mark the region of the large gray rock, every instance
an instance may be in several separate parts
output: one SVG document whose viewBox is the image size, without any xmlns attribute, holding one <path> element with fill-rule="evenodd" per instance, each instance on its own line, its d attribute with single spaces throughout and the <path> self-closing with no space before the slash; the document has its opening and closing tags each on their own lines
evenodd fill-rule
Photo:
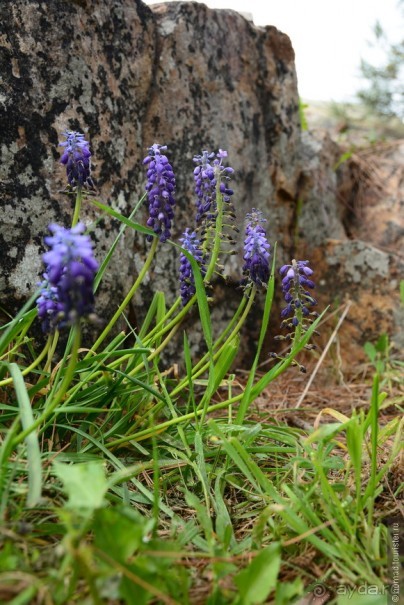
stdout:
<svg viewBox="0 0 404 605">
<path fill-rule="evenodd" d="M 1 139 L 0 150 L 1 256 L 0 288 L 4 306 L 19 303 L 32 293 L 42 269 L 40 257 L 48 224 L 53 221 L 68 225 L 71 220 L 74 199 L 64 193 L 66 182 L 63 168 L 59 163 L 61 134 L 67 127 L 85 132 L 93 150 L 98 197 L 126 214 L 142 192 L 143 177 L 140 159 L 144 152 L 142 122 L 148 107 L 149 90 L 152 85 L 155 53 L 155 27 L 150 9 L 141 4 L 137 5 L 129 0 L 118 2 L 75 3 L 61 0 L 47 2 L 23 1 L 0 3 L 0 70 L 2 77 L 0 92 Z M 107 275 L 107 284 L 100 301 L 104 308 L 118 304 L 118 294 L 128 287 L 133 278 L 133 234 L 128 234 Z M 96 228 L 97 256 L 102 258 L 116 234 L 117 225 L 103 218 Z M 99 218 L 99 212 L 87 201 L 82 208 L 85 223 L 95 223 Z"/>
<path fill-rule="evenodd" d="M 239 224 L 243 230 L 245 213 L 255 206 L 265 212 L 271 242 L 278 241 L 280 262 L 300 253 L 320 260 L 317 275 L 324 285 L 321 303 L 329 303 L 331 282 L 326 280 L 341 265 L 324 254 L 332 239 L 338 244 L 333 259 L 346 256 L 350 217 L 340 199 L 341 177 L 333 169 L 340 153 L 332 141 L 301 137 L 294 54 L 290 39 L 274 27 L 256 27 L 242 15 L 230 10 L 216 11 L 196 2 L 177 2 L 146 7 L 140 0 L 49 0 L 20 0 L 0 3 L 0 150 L 1 258 L 0 287 L 2 306 L 11 311 L 33 292 L 42 270 L 43 237 L 50 222 L 70 223 L 74 199 L 65 193 L 65 170 L 59 163 L 61 133 L 68 128 L 84 132 L 92 145 L 96 197 L 128 216 L 144 190 L 145 176 L 142 160 L 152 143 L 168 144 L 168 153 L 177 177 L 177 206 L 173 237 L 176 241 L 185 227 L 194 225 L 195 209 L 193 189 L 193 156 L 204 150 L 226 149 L 236 174 L 232 183 Z M 142 267 L 148 246 L 140 234 L 127 230 L 114 256 L 96 303 L 102 318 L 110 316 Z M 178 252 L 167 244 L 160 247 L 158 258 L 131 307 L 131 321 L 137 326 L 155 288 L 164 289 L 170 302 L 177 296 Z M 97 256 L 101 260 L 117 234 L 119 223 L 100 214 L 88 199 L 83 206 L 82 219 L 94 229 Z M 216 317 L 221 321 L 230 314 L 236 298 L 227 287 L 218 285 Z M 229 261 L 226 271 L 236 285 L 241 276 L 241 255 Z M 144 224 L 148 214 L 144 206 L 135 219 Z M 339 293 L 345 289 L 341 276 Z"/>
<path fill-rule="evenodd" d="M 193 189 L 193 155 L 209 150 L 228 149 L 230 162 L 236 171 L 234 199 L 240 222 L 253 206 L 264 209 L 270 220 L 271 238 L 283 240 L 284 227 L 290 223 L 298 168 L 299 119 L 294 54 L 289 38 L 273 27 L 258 28 L 234 11 L 213 11 L 198 3 L 177 3 L 153 6 L 153 10 L 134 0 L 86 2 L 20 0 L 0 5 L 2 89 L 0 93 L 1 149 L 2 265 L 0 286 L 4 305 L 24 300 L 32 291 L 41 272 L 42 237 L 51 221 L 69 224 L 74 199 L 64 193 L 65 177 L 58 146 L 62 131 L 68 128 L 84 131 L 91 143 L 98 198 L 127 215 L 144 190 L 145 174 L 141 161 L 154 141 L 166 144 L 178 181 L 178 203 L 173 238 L 177 239 L 185 226 L 192 225 L 195 213 Z M 145 251 L 144 239 L 128 231 L 109 270 L 99 305 L 113 308 L 143 262 Z M 176 274 L 177 253 L 166 245 L 150 278 L 154 288 L 164 288 L 172 300 L 177 294 Z M 97 254 L 100 259 L 116 234 L 117 224 L 105 218 L 96 226 Z M 95 224 L 100 215 L 88 201 L 83 206 L 84 221 Z M 241 271 L 234 264 L 229 270 L 237 276 Z M 145 209 L 136 219 L 146 220 Z M 144 300 L 136 302 L 144 309 Z"/>
</svg>

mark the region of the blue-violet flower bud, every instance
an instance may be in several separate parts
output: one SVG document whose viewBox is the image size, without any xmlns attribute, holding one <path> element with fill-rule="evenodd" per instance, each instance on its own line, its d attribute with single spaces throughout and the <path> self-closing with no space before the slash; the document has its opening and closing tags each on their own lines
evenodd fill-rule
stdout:
<svg viewBox="0 0 404 605">
<path fill-rule="evenodd" d="M 255 285 L 260 286 L 268 284 L 270 273 L 269 263 L 270 255 L 270 245 L 267 240 L 266 231 L 261 225 L 267 221 L 262 216 L 262 212 L 253 208 L 252 213 L 246 214 L 249 221 L 246 226 L 244 248 L 244 259 L 245 263 L 243 267 L 243 273 L 248 276 Z"/>
<path fill-rule="evenodd" d="M 162 152 L 167 150 L 166 146 L 155 144 L 149 148 L 149 155 L 143 160 L 143 164 L 148 165 L 146 190 L 149 204 L 149 217 L 147 221 L 147 226 L 151 228 L 159 237 L 161 242 L 164 242 L 171 237 L 171 228 L 174 215 L 173 209 L 175 205 L 175 178 L 172 167 L 169 162 L 167 157 Z M 148 235 L 147 239 L 150 241 L 154 238 Z"/>
<path fill-rule="evenodd" d="M 188 258 L 181 252 L 180 259 L 180 293 L 183 307 L 189 301 L 196 292 L 194 278 L 191 264 Z M 202 275 L 204 275 L 206 271 L 204 264 L 203 254 L 200 245 L 200 243 L 195 232 L 189 232 L 188 227 L 180 240 L 184 249 L 190 253 L 199 265 Z"/>
<path fill-rule="evenodd" d="M 315 285 L 311 278 L 313 271 L 309 266 L 309 261 L 300 261 L 292 260 L 291 264 L 282 266 L 280 270 L 280 274 L 282 278 L 282 288 L 287 306 L 281 311 L 281 317 L 285 318 L 293 316 L 292 323 L 296 327 L 300 321 L 299 317 L 307 317 L 310 313 L 309 307 L 317 305 L 317 302 L 306 288 L 313 289 Z"/>
<path fill-rule="evenodd" d="M 45 287 L 37 301 L 38 309 L 42 308 L 46 300 L 54 302 L 54 309 L 48 302 L 48 309 L 52 318 L 49 324 L 50 328 L 61 327 L 75 323 L 80 318 L 93 314 L 94 304 L 93 283 L 98 264 L 93 255 L 92 244 L 89 236 L 84 235 L 85 227 L 81 222 L 74 227 L 67 229 L 56 224 L 49 225 L 49 230 L 53 235 L 45 237 L 45 242 L 51 249 L 43 255 L 43 260 L 47 268 L 46 270 L 47 290 L 45 295 Z M 57 316 L 61 320 L 57 326 L 53 320 Z"/>
<path fill-rule="evenodd" d="M 67 131 L 62 134 L 67 139 L 59 145 L 65 148 L 60 161 L 66 168 L 68 182 L 73 187 L 77 186 L 79 188 L 86 186 L 90 188 L 95 188 L 91 176 L 91 153 L 89 148 L 89 144 L 85 139 L 83 134 L 73 131 Z"/>
</svg>

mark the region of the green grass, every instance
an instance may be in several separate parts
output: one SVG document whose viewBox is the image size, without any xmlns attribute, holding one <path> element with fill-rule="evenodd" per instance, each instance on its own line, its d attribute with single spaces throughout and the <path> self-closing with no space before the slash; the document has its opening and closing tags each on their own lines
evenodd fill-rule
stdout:
<svg viewBox="0 0 404 605">
<path fill-rule="evenodd" d="M 378 505 L 386 490 L 386 479 L 400 450 L 401 424 L 397 416 L 387 425 L 380 424 L 379 406 L 386 405 L 385 394 L 379 391 L 380 374 L 376 371 L 369 408 L 346 417 L 331 408 L 332 422 L 323 422 L 308 432 L 274 420 L 250 419 L 249 406 L 277 372 L 250 378 L 244 386 L 227 374 L 234 354 L 222 346 L 222 354 L 206 367 L 206 380 L 193 380 L 193 361 L 185 338 L 186 373 L 174 379 L 146 360 L 150 349 L 141 345 L 126 349 L 123 335 L 110 347 L 86 359 L 83 353 L 74 367 L 66 394 L 55 407 L 49 400 L 48 389 L 57 397 L 57 387 L 48 382 L 57 367 L 43 371 L 40 364 L 25 380 L 15 362 L 8 364 L 13 383 L 2 388 L 1 503 L 3 547 L 0 554 L 0 596 L 9 603 L 220 603 L 243 604 L 295 602 L 319 580 L 328 587 L 373 585 L 382 593 L 389 580 L 388 569 L 389 538 L 385 521 L 395 514 L 393 503 L 401 494 L 399 486 L 386 509 Z M 59 385 L 64 382 L 70 364 L 59 367 Z M 35 418 L 43 418 L 36 431 L 28 431 Z M 180 396 L 169 396 L 181 384 Z M 143 368 L 130 375 L 139 364 Z M 390 454 L 382 458 L 387 446 Z"/>
</svg>

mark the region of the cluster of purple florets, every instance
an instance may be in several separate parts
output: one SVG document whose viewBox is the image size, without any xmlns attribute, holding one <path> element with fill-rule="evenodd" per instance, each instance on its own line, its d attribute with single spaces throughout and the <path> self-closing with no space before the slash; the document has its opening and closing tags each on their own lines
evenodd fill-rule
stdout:
<svg viewBox="0 0 404 605">
<path fill-rule="evenodd" d="M 81 188 L 85 187 L 94 188 L 91 176 L 91 153 L 89 148 L 89 144 L 85 139 L 83 134 L 73 131 L 67 131 L 62 134 L 67 139 L 59 145 L 65 148 L 60 161 L 66 168 L 68 183 L 73 187 Z"/>
<path fill-rule="evenodd" d="M 146 223 L 163 242 L 170 238 L 173 216 L 175 186 L 175 177 L 171 166 L 166 156 L 162 152 L 167 150 L 166 146 L 155 144 L 149 148 L 148 156 L 142 161 L 147 167 L 147 182 L 146 189 L 149 207 L 149 217 Z M 217 198 L 218 191 L 223 197 L 223 202 L 229 205 L 233 190 L 228 186 L 228 182 L 234 170 L 223 165 L 223 159 L 227 157 L 227 152 L 219 149 L 218 153 L 211 153 L 203 150 L 202 155 L 194 157 L 194 162 L 199 165 L 194 169 L 195 189 L 197 197 L 197 208 L 196 223 L 198 232 L 213 221 L 217 213 Z M 180 289 L 182 304 L 185 305 L 195 293 L 195 287 L 191 264 L 185 255 L 181 253 L 180 264 Z M 203 237 L 199 237 L 196 231 L 187 228 L 181 239 L 182 245 L 197 261 L 203 274 L 205 273 L 204 256 L 202 249 Z M 149 241 L 154 237 L 148 236 Z"/>
<path fill-rule="evenodd" d="M 217 183 L 220 179 L 220 192 L 223 196 L 223 201 L 228 204 L 234 192 L 228 185 L 228 182 L 234 172 L 233 168 L 223 166 L 222 160 L 228 156 L 227 151 L 219 149 L 218 154 L 204 150 L 201 155 L 194 156 L 193 160 L 198 166 L 194 169 L 195 191 L 197 198 L 197 209 L 196 222 L 198 223 L 204 220 L 213 220 L 216 214 L 217 206 L 216 198 L 217 192 Z"/>
<path fill-rule="evenodd" d="M 38 311 L 38 316 L 41 322 L 43 333 L 49 333 L 55 330 L 57 326 L 61 323 L 64 316 L 64 305 L 60 302 L 57 287 L 51 285 L 49 281 L 47 273 L 43 273 L 43 281 L 39 284 L 41 288 L 41 293 L 36 302 Z"/>
<path fill-rule="evenodd" d="M 267 240 L 266 232 L 262 225 L 267 220 L 262 217 L 262 212 L 254 209 L 247 216 L 248 221 L 245 233 L 246 237 L 244 243 L 244 259 L 245 263 L 243 267 L 243 273 L 248 276 L 253 283 L 257 286 L 267 285 L 270 274 L 269 262 L 270 256 L 270 245 Z"/>
<path fill-rule="evenodd" d="M 314 289 L 315 285 L 311 278 L 313 271 L 309 266 L 309 260 L 300 261 L 292 260 L 291 264 L 282 266 L 280 270 L 280 274 L 282 278 L 282 289 L 287 306 L 281 311 L 281 317 L 285 319 L 292 317 L 291 322 L 293 326 L 297 326 L 302 318 L 310 315 L 310 311 L 309 307 L 315 306 L 317 302 L 313 297 L 308 289 Z"/>
<path fill-rule="evenodd" d="M 143 163 L 148 166 L 147 175 L 147 183 L 146 188 L 149 205 L 149 217 L 147 224 L 159 237 L 161 242 L 164 242 L 171 237 L 171 228 L 174 215 L 173 209 L 175 205 L 175 200 L 174 196 L 175 188 L 175 177 L 171 166 L 166 156 L 162 152 L 167 150 L 166 146 L 155 144 L 149 148 L 149 155 L 144 159 Z M 152 236 L 148 236 L 149 241 L 153 240 Z"/>
<path fill-rule="evenodd" d="M 181 253 L 180 258 L 180 294 L 183 307 L 192 297 L 196 293 L 194 278 L 191 263 L 185 254 Z M 192 232 L 187 228 L 180 240 L 184 249 L 191 254 L 199 266 L 203 276 L 205 273 L 205 267 L 202 249 L 201 248 L 200 242 L 195 231 Z"/>
<path fill-rule="evenodd" d="M 85 233 L 85 226 L 81 222 L 69 230 L 53 223 L 48 227 L 52 235 L 44 239 L 50 250 L 42 256 L 46 267 L 41 285 L 41 292 L 37 302 L 38 313 L 44 332 L 51 332 L 58 328 L 76 323 L 80 318 L 92 315 L 94 308 L 93 284 L 98 265 L 93 255 L 91 240 Z M 170 238 L 175 202 L 175 178 L 173 170 L 165 154 L 166 146 L 154 144 L 143 162 L 147 167 L 147 182 L 146 189 L 149 206 L 149 216 L 147 224 L 163 243 Z M 202 225 L 202 231 L 217 216 L 217 194 L 222 195 L 224 203 L 229 205 L 233 191 L 228 184 L 234 169 L 223 165 L 223 159 L 227 157 L 227 152 L 220 149 L 217 154 L 204 151 L 193 159 L 197 165 L 194 171 L 195 191 L 197 198 L 196 224 Z M 309 291 L 315 287 L 311 278 L 313 271 L 309 266 L 309 261 L 294 261 L 289 265 L 285 265 L 280 269 L 284 297 L 287 304 L 281 314 L 285 324 L 296 326 L 311 313 L 309 308 L 317 304 Z M 248 283 L 259 287 L 267 285 L 270 275 L 270 245 L 263 225 L 266 221 L 259 210 L 254 209 L 247 216 L 248 221 L 245 232 L 243 273 L 247 276 Z M 64 134 L 66 140 L 60 144 L 65 148 L 60 161 L 65 165 L 69 184 L 79 190 L 84 186 L 93 186 L 90 173 L 91 152 L 83 134 L 67 130 Z M 198 234 L 200 226 L 194 231 L 187 228 L 180 239 L 184 250 L 191 254 L 200 267 L 202 275 L 206 274 L 206 247 Z M 180 290 L 182 305 L 186 304 L 196 293 L 192 264 L 185 254 L 180 254 Z"/>
<path fill-rule="evenodd" d="M 42 323 L 42 330 L 47 333 L 75 323 L 82 317 L 88 316 L 94 312 L 94 301 L 93 286 L 95 274 L 98 268 L 98 264 L 94 257 L 90 237 L 84 234 L 85 227 L 81 222 L 74 227 L 67 229 L 56 224 L 52 224 L 48 227 L 52 235 L 45 238 L 45 243 L 51 248 L 43 256 L 43 261 L 46 266 L 44 280 L 41 285 L 41 293 L 37 301 L 38 315 Z"/>
<path fill-rule="evenodd" d="M 196 231 L 186 230 L 181 241 L 184 247 L 195 259 L 204 271 L 202 260 L 204 256 L 202 249 L 208 245 L 204 239 L 205 229 L 214 224 L 217 213 L 217 195 L 221 195 L 224 203 L 223 213 L 231 219 L 235 218 L 230 202 L 234 192 L 229 186 L 229 181 L 234 172 L 233 168 L 222 164 L 227 155 L 227 151 L 220 149 L 217 153 L 204 150 L 201 155 L 194 156 L 193 160 L 196 165 L 194 173 L 197 212 L 196 217 Z M 166 151 L 167 147 L 155 144 L 149 150 L 149 154 L 144 161 L 148 168 L 146 189 L 149 202 L 149 217 L 147 224 L 164 242 L 170 235 L 173 215 L 175 180 L 172 168 L 162 151 Z M 261 212 L 253 209 L 252 213 L 247 215 L 248 222 L 245 235 L 243 271 L 249 282 L 259 287 L 267 285 L 270 273 L 269 263 L 270 255 L 270 245 L 267 240 L 266 231 L 262 225 L 266 222 Z M 182 303 L 185 305 L 195 293 L 191 264 L 183 253 L 180 260 L 180 287 Z M 234 243 L 231 237 L 227 237 L 227 241 Z M 202 237 L 196 235 L 201 231 Z"/>
</svg>

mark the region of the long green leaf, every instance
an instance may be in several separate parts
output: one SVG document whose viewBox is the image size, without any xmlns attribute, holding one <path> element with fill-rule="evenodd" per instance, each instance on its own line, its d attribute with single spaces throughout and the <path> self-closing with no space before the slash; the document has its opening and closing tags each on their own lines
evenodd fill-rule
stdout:
<svg viewBox="0 0 404 605">
<path fill-rule="evenodd" d="M 235 578 L 235 582 L 239 590 L 239 597 L 237 601 L 237 605 L 260 605 L 267 601 L 269 594 L 276 586 L 281 563 L 281 550 L 279 542 L 275 542 L 268 546 L 257 555 L 248 566 L 237 574 Z"/>
<path fill-rule="evenodd" d="M 252 367 L 250 371 L 249 376 L 242 400 L 241 400 L 236 419 L 236 424 L 242 424 L 249 405 L 252 401 L 250 396 L 263 344 L 267 331 L 274 294 L 275 272 L 276 247 L 275 247 L 272 266 L 271 275 L 268 285 L 265 301 L 263 316 L 256 353 Z"/>
<path fill-rule="evenodd" d="M 135 230 L 145 234 L 150 235 L 155 237 L 156 235 L 152 230 L 140 224 L 135 222 L 116 211 L 112 208 L 94 199 L 89 198 L 92 203 L 97 207 L 116 219 Z"/>
<path fill-rule="evenodd" d="M 115 239 L 97 272 L 94 282 L 94 292 L 96 292 L 102 279 L 106 269 L 117 246 L 120 240 L 123 235 L 127 225 L 125 222 L 121 227 Z M 145 199 L 146 195 L 145 193 L 138 202 L 133 210 L 129 216 L 129 221 L 136 214 L 140 206 Z"/>
<path fill-rule="evenodd" d="M 37 505 L 40 500 L 42 491 L 42 474 L 41 455 L 37 433 L 34 431 L 27 435 L 24 441 L 27 448 L 28 474 L 28 484 L 27 507 L 33 507 Z M 19 407 L 22 427 L 25 430 L 30 428 L 34 422 L 30 400 L 26 388 L 23 376 L 17 364 L 11 363 L 9 366 Z"/>
<path fill-rule="evenodd" d="M 27 302 L 18 313 L 12 321 L 0 328 L 3 332 L 0 338 L 0 355 L 3 355 L 10 343 L 21 331 L 27 327 L 27 325 L 32 323 L 37 315 L 37 309 L 30 309 L 41 292 L 38 290 Z"/>
</svg>

